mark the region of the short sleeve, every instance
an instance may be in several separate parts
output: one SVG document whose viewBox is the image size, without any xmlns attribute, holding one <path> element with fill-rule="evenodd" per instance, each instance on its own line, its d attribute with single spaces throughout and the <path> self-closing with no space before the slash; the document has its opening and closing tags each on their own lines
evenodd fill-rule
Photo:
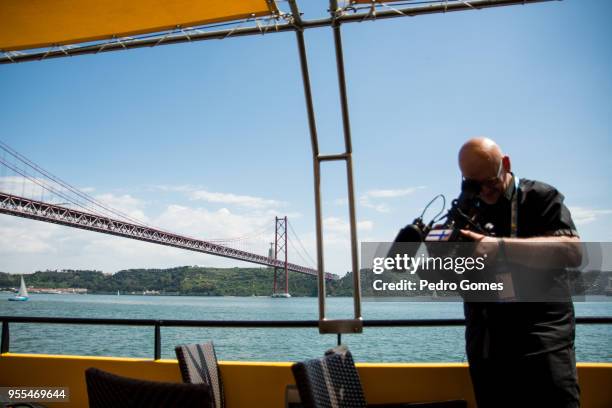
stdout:
<svg viewBox="0 0 612 408">
<path fill-rule="evenodd" d="M 564 203 L 564 196 L 558 190 L 551 186 L 542 183 L 537 188 L 540 212 L 539 217 L 541 220 L 541 230 L 545 236 L 579 236 L 569 210 Z"/>
</svg>

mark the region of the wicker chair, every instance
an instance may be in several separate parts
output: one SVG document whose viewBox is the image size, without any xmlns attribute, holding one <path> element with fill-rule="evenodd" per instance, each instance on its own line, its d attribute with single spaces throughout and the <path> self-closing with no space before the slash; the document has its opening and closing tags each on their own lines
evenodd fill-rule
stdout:
<svg viewBox="0 0 612 408">
<path fill-rule="evenodd" d="M 196 384 L 174 383 L 151 381 L 123 377 L 94 368 L 88 368 L 85 373 L 90 408 L 189 408 L 193 407 L 202 408 L 213 408 L 213 402 L 210 388 L 204 384 Z"/>
<path fill-rule="evenodd" d="M 350 352 L 345 348 L 337 348 L 327 352 L 323 358 L 304 361 L 293 364 L 292 369 L 302 404 L 306 408 L 330 408 L 334 407 L 351 408 L 366 408 L 366 403 L 358 373 Z"/>
<path fill-rule="evenodd" d="M 367 405 L 365 399 L 361 382 L 351 354 L 345 347 L 341 346 L 325 353 L 323 358 L 309 360 L 292 365 L 292 370 L 296 383 L 303 408 L 428 408 L 467 408 L 467 401 L 460 400 L 419 403 L 399 403 Z"/>
<path fill-rule="evenodd" d="M 224 408 L 224 398 L 223 385 L 217 361 L 216 353 L 212 342 L 200 344 L 189 344 L 176 346 L 175 351 L 184 383 L 195 384 L 204 384 L 210 387 L 214 402 L 213 408 Z"/>
</svg>

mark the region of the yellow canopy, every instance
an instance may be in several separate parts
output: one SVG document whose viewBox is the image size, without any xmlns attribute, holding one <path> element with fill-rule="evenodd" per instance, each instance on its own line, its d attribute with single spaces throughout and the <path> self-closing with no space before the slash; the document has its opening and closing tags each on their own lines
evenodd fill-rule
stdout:
<svg viewBox="0 0 612 408">
<path fill-rule="evenodd" d="M 79 43 L 169 30 L 178 26 L 185 27 L 270 15 L 278 11 L 273 0 L 0 0 L 0 50 L 9 51 Z"/>
</svg>

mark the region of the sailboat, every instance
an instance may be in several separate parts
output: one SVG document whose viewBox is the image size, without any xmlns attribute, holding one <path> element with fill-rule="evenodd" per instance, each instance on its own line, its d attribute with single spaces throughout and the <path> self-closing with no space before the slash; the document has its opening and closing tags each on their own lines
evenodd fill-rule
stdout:
<svg viewBox="0 0 612 408">
<path fill-rule="evenodd" d="M 20 287 L 18 294 L 14 297 L 7 299 L 10 301 L 26 301 L 30 298 L 29 297 L 23 276 L 21 276 L 21 280 Z"/>
</svg>

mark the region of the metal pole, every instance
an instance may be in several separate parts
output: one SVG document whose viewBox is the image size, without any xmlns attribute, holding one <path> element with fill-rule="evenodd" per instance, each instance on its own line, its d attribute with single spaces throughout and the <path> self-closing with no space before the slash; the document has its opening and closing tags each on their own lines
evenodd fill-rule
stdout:
<svg viewBox="0 0 612 408">
<path fill-rule="evenodd" d="M 319 151 L 318 138 L 312 96 L 308 65 L 303 30 L 299 25 L 295 30 L 300 62 L 305 98 L 311 142 L 313 166 L 315 206 L 315 217 L 317 245 L 318 296 L 319 310 L 319 320 L 324 320 L 326 316 L 325 309 L 325 299 L 326 293 L 324 267 L 323 244 L 322 216 L 320 182 L 320 173 L 321 167 L 318 159 Z M 297 9 L 293 0 L 290 0 L 292 11 Z M 299 15 L 299 12 L 294 11 L 294 15 Z"/>
<path fill-rule="evenodd" d="M 336 0 L 330 0 L 330 10 L 332 14 L 332 27 L 334 38 L 341 107 L 346 154 L 346 165 L 348 192 L 351 249 L 351 253 L 354 293 L 353 292 L 354 308 L 354 315 L 355 319 L 361 319 L 361 291 L 357 236 L 356 215 L 353 172 L 352 153 L 352 146 L 350 122 L 346 84 L 340 24 L 336 17 L 335 13 L 338 8 Z"/>
<path fill-rule="evenodd" d="M 278 217 L 275 217 L 275 234 L 274 255 L 274 259 L 278 261 Z M 277 268 L 275 265 L 274 269 L 273 288 L 273 295 L 275 295 L 277 291 Z"/>
<path fill-rule="evenodd" d="M 287 243 L 288 245 L 287 238 L 287 216 L 285 216 L 284 219 L 284 227 L 285 239 L 284 238 L 285 251 L 285 294 L 289 294 L 288 287 L 288 278 L 289 280 L 288 273 L 288 250 Z"/>
<path fill-rule="evenodd" d="M 2 335 L 0 347 L 0 354 L 8 353 L 9 352 L 10 344 L 10 342 L 9 321 L 5 320 L 3 320 L 2 325 Z"/>
<path fill-rule="evenodd" d="M 161 337 L 160 322 L 156 320 L 154 331 L 154 360 L 158 360 L 161 359 Z"/>
<path fill-rule="evenodd" d="M 346 160 L 348 156 L 345 152 L 340 154 L 339 154 L 320 155 L 317 159 L 321 162 L 327 161 L 331 161 Z"/>
</svg>

